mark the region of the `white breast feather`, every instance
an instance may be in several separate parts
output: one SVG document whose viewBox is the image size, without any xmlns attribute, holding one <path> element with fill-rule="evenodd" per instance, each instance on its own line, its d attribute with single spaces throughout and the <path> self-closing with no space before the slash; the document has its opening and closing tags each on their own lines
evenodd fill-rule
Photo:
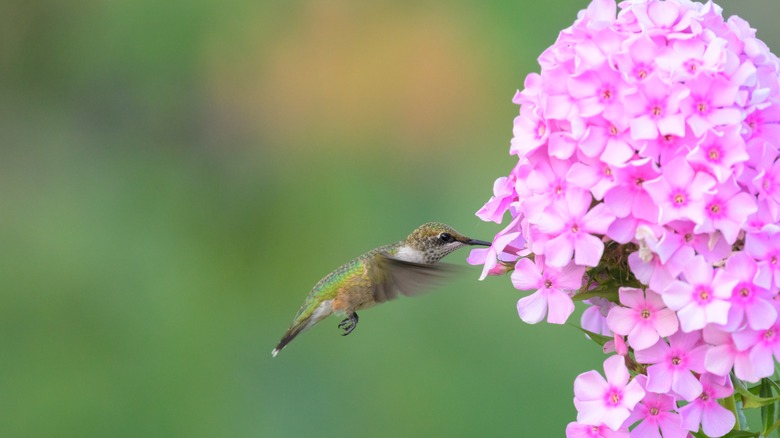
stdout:
<svg viewBox="0 0 780 438">
<path fill-rule="evenodd" d="M 408 262 L 419 263 L 424 263 L 424 255 L 422 252 L 407 245 L 403 245 L 405 246 L 400 247 L 394 256 L 394 257 Z"/>
</svg>

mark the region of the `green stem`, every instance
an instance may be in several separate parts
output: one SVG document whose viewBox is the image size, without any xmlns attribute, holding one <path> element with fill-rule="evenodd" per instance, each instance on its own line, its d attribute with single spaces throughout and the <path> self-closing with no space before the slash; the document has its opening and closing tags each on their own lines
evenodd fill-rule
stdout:
<svg viewBox="0 0 780 438">
<path fill-rule="evenodd" d="M 723 400 L 723 405 L 733 413 L 735 417 L 736 421 L 733 430 L 741 430 L 742 428 L 740 421 L 740 417 L 737 406 L 735 396 L 733 393 L 732 395 L 724 399 Z"/>
</svg>

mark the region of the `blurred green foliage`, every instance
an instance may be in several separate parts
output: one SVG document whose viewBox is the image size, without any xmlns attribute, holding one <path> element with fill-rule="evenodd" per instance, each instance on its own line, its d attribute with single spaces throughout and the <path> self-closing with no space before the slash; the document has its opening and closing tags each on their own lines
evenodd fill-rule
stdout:
<svg viewBox="0 0 780 438">
<path fill-rule="evenodd" d="M 602 353 L 573 327 L 523 325 L 513 306 L 520 295 L 506 277 L 477 282 L 479 268 L 434 294 L 394 302 L 362 313 L 360 329 L 347 338 L 339 337 L 335 318 L 302 335 L 273 361 L 269 354 L 312 285 L 334 267 L 370 248 L 399 239 L 422 222 L 439 219 L 476 238 L 490 239 L 500 227 L 480 222 L 473 214 L 491 194 L 492 182 L 515 164 L 507 151 L 516 107 L 509 101 L 527 73 L 538 70 L 535 59 L 574 18 L 585 2 L 349 1 L 68 1 L 14 1 L 0 4 L 0 243 L 0 433 L 4 436 L 256 436 L 556 436 L 574 419 L 572 381 L 577 374 L 600 366 Z M 773 0 L 722 3 L 728 14 L 737 13 L 750 20 L 770 47 L 780 47 L 780 31 L 772 24 Z M 465 250 L 448 260 L 463 263 Z"/>
</svg>

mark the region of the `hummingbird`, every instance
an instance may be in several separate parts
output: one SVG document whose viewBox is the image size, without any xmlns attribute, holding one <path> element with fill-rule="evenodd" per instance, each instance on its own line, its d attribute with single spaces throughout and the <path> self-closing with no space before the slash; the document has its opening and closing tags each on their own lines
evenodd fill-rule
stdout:
<svg viewBox="0 0 780 438">
<path fill-rule="evenodd" d="M 298 335 L 332 314 L 347 317 L 338 324 L 343 336 L 350 334 L 358 324 L 358 311 L 395 298 L 400 295 L 413 296 L 422 292 L 429 286 L 455 272 L 457 265 L 435 264 L 446 255 L 466 245 L 490 246 L 492 243 L 465 237 L 446 224 L 431 222 L 419 226 L 406 239 L 371 250 L 341 266 L 320 280 L 313 288 L 295 316 L 292 323 L 272 353 L 274 357 Z"/>
</svg>

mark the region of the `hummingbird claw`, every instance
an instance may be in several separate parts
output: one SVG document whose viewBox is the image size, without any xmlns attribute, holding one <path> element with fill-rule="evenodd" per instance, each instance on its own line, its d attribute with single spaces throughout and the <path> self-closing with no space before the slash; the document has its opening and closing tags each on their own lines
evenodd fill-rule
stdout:
<svg viewBox="0 0 780 438">
<path fill-rule="evenodd" d="M 354 330 L 357 325 L 359 319 L 357 313 L 353 312 L 348 317 L 341 321 L 338 327 L 343 330 L 342 336 L 345 336 L 349 334 Z"/>
</svg>

